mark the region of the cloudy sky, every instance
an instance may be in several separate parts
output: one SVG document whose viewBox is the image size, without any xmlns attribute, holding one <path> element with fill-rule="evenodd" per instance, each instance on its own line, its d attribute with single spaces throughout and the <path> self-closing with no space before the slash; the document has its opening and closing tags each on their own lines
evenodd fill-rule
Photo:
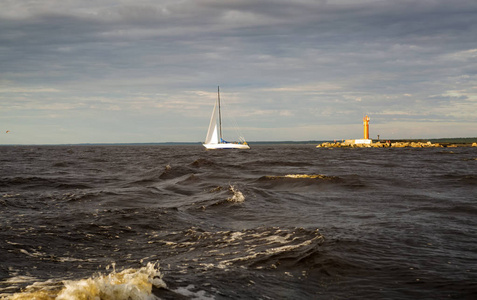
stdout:
<svg viewBox="0 0 477 300">
<path fill-rule="evenodd" d="M 204 141 L 218 86 L 225 106 L 224 123 L 229 126 L 236 122 L 247 141 L 316 140 L 362 138 L 362 119 L 365 114 L 370 115 L 370 136 L 384 139 L 407 138 L 477 137 L 477 0 L 154 0 L 0 0 L 0 144 L 27 144 Z M 225 128 L 225 138 L 232 140 L 237 136 L 232 128 Z"/>
</svg>

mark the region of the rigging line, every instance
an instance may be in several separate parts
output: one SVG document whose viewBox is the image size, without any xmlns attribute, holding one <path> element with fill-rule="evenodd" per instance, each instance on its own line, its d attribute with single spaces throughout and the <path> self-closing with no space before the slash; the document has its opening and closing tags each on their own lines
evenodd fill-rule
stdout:
<svg viewBox="0 0 477 300">
<path fill-rule="evenodd" d="M 235 133 L 239 139 L 245 141 L 245 140 L 238 124 L 237 120 L 234 116 L 235 114 L 231 113 L 233 114 L 230 113 L 231 111 L 229 103 L 225 102 L 223 103 L 222 104 L 223 110 L 226 117 L 226 120 L 231 120 L 231 127 L 233 127 Z"/>
</svg>

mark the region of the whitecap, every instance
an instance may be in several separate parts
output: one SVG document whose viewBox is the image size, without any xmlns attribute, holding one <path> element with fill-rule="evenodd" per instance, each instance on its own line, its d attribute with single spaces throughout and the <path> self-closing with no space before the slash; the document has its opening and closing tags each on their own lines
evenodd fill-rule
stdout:
<svg viewBox="0 0 477 300">
<path fill-rule="evenodd" d="M 191 284 L 186 287 L 180 287 L 173 291 L 184 296 L 189 297 L 191 298 L 189 299 L 204 300 L 213 300 L 216 298 L 208 296 L 205 291 L 201 290 L 193 292 L 195 291 L 192 290 L 196 287 Z"/>
<path fill-rule="evenodd" d="M 24 290 L 24 292 L 17 293 L 8 298 L 12 300 L 21 299 L 48 299 L 65 300 L 88 299 L 117 300 L 154 300 L 158 299 L 152 292 L 152 287 L 163 288 L 168 288 L 163 280 L 157 264 L 153 263 L 149 263 L 145 266 L 138 269 L 126 269 L 120 272 L 112 271 L 109 275 L 98 274 L 86 279 L 63 281 L 63 286 L 59 288 L 48 284 L 35 283 Z"/>
<path fill-rule="evenodd" d="M 229 190 L 234 193 L 232 197 L 227 199 L 227 201 L 237 203 L 241 203 L 245 201 L 245 197 L 244 196 L 235 186 L 231 185 L 230 184 Z"/>
</svg>

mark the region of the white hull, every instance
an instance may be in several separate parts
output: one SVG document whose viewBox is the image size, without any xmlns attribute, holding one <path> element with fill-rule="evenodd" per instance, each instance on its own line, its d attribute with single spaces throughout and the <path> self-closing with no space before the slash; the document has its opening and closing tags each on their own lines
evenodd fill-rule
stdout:
<svg viewBox="0 0 477 300">
<path fill-rule="evenodd" d="M 225 143 L 220 143 L 218 144 L 203 144 L 204 147 L 209 150 L 210 149 L 250 149 L 250 147 L 246 144 Z"/>
</svg>

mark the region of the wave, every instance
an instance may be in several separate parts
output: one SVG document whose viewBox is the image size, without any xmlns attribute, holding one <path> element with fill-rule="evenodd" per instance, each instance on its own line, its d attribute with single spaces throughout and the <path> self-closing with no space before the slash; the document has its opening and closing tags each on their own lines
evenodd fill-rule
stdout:
<svg viewBox="0 0 477 300">
<path fill-rule="evenodd" d="M 342 178 L 335 176 L 329 176 L 318 174 L 289 174 L 287 175 L 269 175 L 260 177 L 256 182 L 259 186 L 263 188 L 278 189 L 282 189 L 291 190 L 296 189 L 300 190 L 306 187 L 312 187 L 325 186 L 329 184 L 344 182 Z"/>
<path fill-rule="evenodd" d="M 169 164 L 165 166 L 164 170 L 160 176 L 158 177 L 161 179 L 172 179 L 186 175 L 194 174 L 195 172 L 191 169 L 187 167 L 174 167 L 174 168 Z"/>
<path fill-rule="evenodd" d="M 76 164 L 72 162 L 57 162 L 53 164 L 53 167 L 56 168 L 64 168 L 68 167 L 73 166 Z"/>
<path fill-rule="evenodd" d="M 333 176 L 329 176 L 318 174 L 287 174 L 289 175 L 277 176 L 263 176 L 259 179 L 262 180 L 276 180 L 297 179 L 314 179 L 331 180 L 335 180 L 339 179 L 339 177 Z"/>
<path fill-rule="evenodd" d="M 266 232 L 258 238 L 254 237 L 253 241 L 248 249 L 240 255 L 222 260 L 218 266 L 221 268 L 226 268 L 232 265 L 244 265 L 251 268 L 260 269 L 279 269 L 284 268 L 289 269 L 293 269 L 297 267 L 301 261 L 319 252 L 319 246 L 323 243 L 324 238 L 317 230 L 311 231 L 300 228 L 293 231 L 284 230 L 277 228 L 277 229 Z M 246 241 L 248 237 L 244 236 L 242 239 Z"/>
<path fill-rule="evenodd" d="M 195 167 L 201 167 L 208 166 L 206 167 L 214 166 L 215 164 L 213 161 L 201 158 L 196 160 L 191 164 L 191 165 Z"/>
<path fill-rule="evenodd" d="M 162 279 L 163 276 L 159 270 L 158 264 L 152 263 L 148 263 L 147 265 L 138 269 L 126 269 L 120 272 L 116 272 L 113 264 L 113 271 L 107 275 L 99 273 L 87 279 L 58 281 L 37 282 L 25 288 L 23 292 L 17 293 L 8 297 L 3 297 L 0 299 L 19 300 L 29 299 L 44 300 L 49 300 L 53 299 L 60 300 L 83 299 L 120 300 L 136 299 L 139 300 L 151 300 L 159 298 L 153 294 L 153 287 L 160 289 L 167 289 L 167 285 Z"/>
<path fill-rule="evenodd" d="M 247 267 L 257 269 L 275 269 L 281 266 L 291 266 L 313 253 L 319 252 L 319 246 L 324 242 L 324 238 L 318 230 L 311 230 L 302 228 L 284 229 L 278 227 L 249 229 L 240 231 L 227 231 L 209 232 L 193 227 L 185 231 L 163 237 L 155 242 L 163 244 L 182 257 L 182 264 L 197 264 L 197 257 L 200 257 L 198 269 L 207 270 L 212 268 L 220 270 L 238 267 Z"/>
<path fill-rule="evenodd" d="M 242 203 L 245 201 L 245 197 L 243 193 L 239 190 L 237 186 L 233 185 L 229 185 L 228 187 L 222 186 L 218 186 L 209 190 L 208 193 L 215 193 L 219 195 L 212 198 L 214 199 L 207 199 L 193 204 L 199 205 L 202 210 L 208 207 L 218 206 L 226 204 L 235 203 Z"/>
<path fill-rule="evenodd" d="M 52 188 L 65 189 L 87 189 L 92 187 L 86 184 L 78 183 L 69 183 L 64 180 L 66 179 L 61 180 L 58 178 L 46 178 L 35 176 L 31 176 L 29 177 L 22 177 L 4 178 L 0 179 L 0 187 L 9 188 L 14 187 L 18 187 L 31 189 L 35 188 L 42 189 Z"/>
<path fill-rule="evenodd" d="M 242 192 L 239 191 L 235 186 L 231 185 L 230 185 L 229 189 L 233 194 L 233 196 L 227 199 L 227 201 L 235 203 L 241 203 L 245 201 L 245 197 L 243 196 Z"/>
<path fill-rule="evenodd" d="M 421 206 L 417 208 L 412 209 L 412 211 L 421 212 L 425 211 L 432 212 L 437 214 L 441 214 L 445 213 L 450 214 L 453 219 L 457 215 L 477 216 L 477 209 L 474 205 L 468 204 L 469 205 L 463 204 L 442 205 L 436 206 L 433 202 L 432 205 Z"/>
<path fill-rule="evenodd" d="M 207 231 L 193 227 L 186 230 L 169 232 L 169 234 L 155 236 L 153 243 L 164 252 L 166 262 L 171 258 L 167 253 L 174 253 L 173 260 L 177 264 L 175 268 L 179 269 L 184 268 L 189 269 L 193 268 L 194 272 L 213 271 L 207 274 L 220 274 L 225 270 L 241 270 L 245 268 L 260 270 L 280 270 L 285 271 L 302 270 L 309 257 L 319 256 L 320 247 L 325 238 L 317 230 L 298 228 L 289 229 L 276 227 L 260 228 L 237 231 Z M 183 274 L 178 277 L 171 274 L 170 283 L 165 281 L 157 263 L 149 263 L 141 268 L 132 268 L 121 271 L 116 271 L 113 264 L 113 270 L 108 274 L 99 273 L 83 279 L 69 280 L 62 280 L 54 279 L 41 282 L 34 278 L 27 278 L 22 282 L 35 282 L 18 293 L 0 295 L 0 299 L 18 300 L 29 299 L 45 300 L 96 299 L 108 300 L 113 299 L 121 300 L 184 299 L 214 299 L 206 293 L 214 292 L 214 288 L 205 291 L 184 280 Z"/>
<path fill-rule="evenodd" d="M 477 185 L 477 175 L 471 174 L 447 174 L 440 177 L 444 179 L 444 180 L 449 181 L 460 184 L 469 185 L 473 186 Z"/>
<path fill-rule="evenodd" d="M 247 166 L 250 166 L 256 168 L 257 166 L 274 167 L 280 166 L 287 167 L 306 167 L 313 166 L 313 164 L 309 162 L 297 161 L 274 160 L 257 160 L 250 162 L 246 163 Z"/>
</svg>

